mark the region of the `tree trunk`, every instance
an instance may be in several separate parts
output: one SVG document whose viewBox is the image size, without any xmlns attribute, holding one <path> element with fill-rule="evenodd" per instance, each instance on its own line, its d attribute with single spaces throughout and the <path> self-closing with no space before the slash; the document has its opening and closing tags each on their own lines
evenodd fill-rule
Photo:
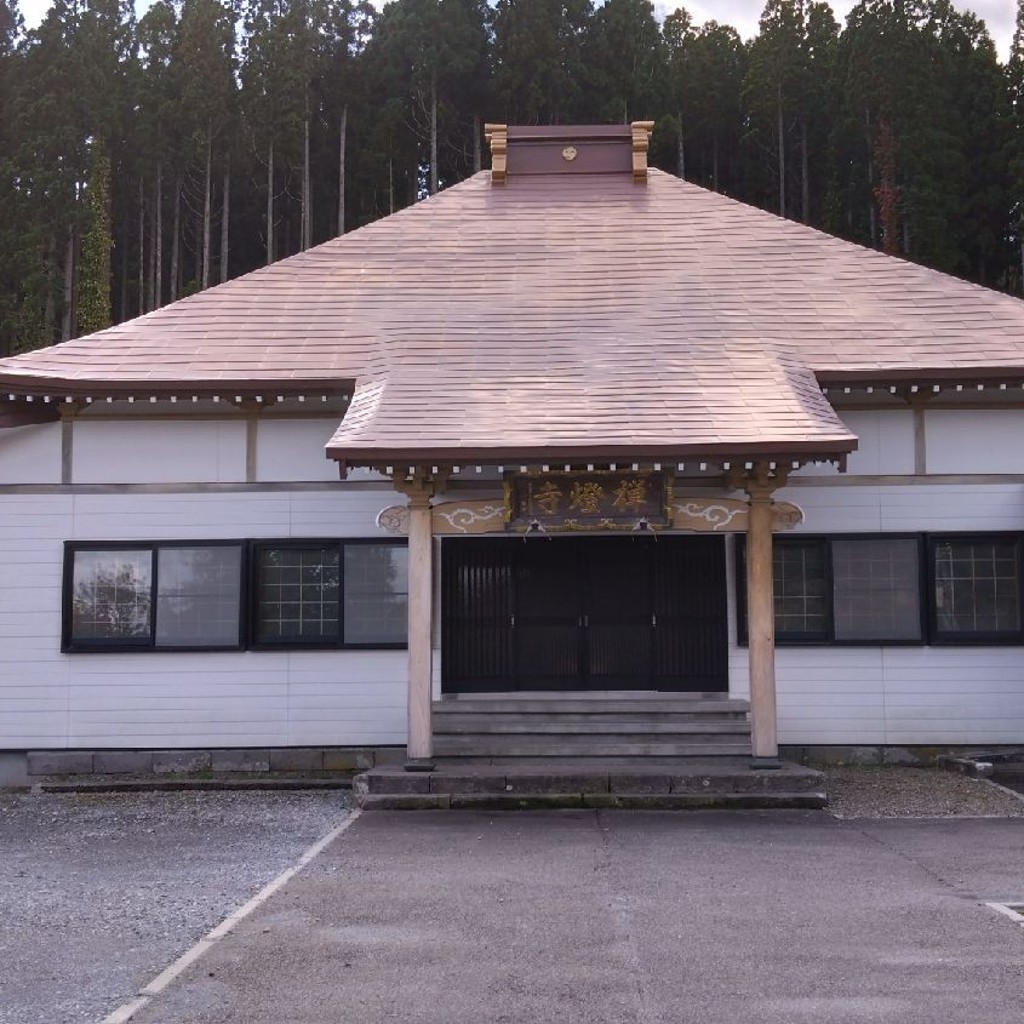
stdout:
<svg viewBox="0 0 1024 1024">
<path fill-rule="evenodd" d="M 713 137 L 712 148 L 712 187 L 715 192 L 719 191 L 719 147 L 717 135 Z"/>
<path fill-rule="evenodd" d="M 473 156 L 474 162 L 474 173 L 480 173 L 482 166 L 481 141 L 481 127 L 479 115 L 475 114 L 473 120 L 474 144 Z"/>
<path fill-rule="evenodd" d="M 204 185 L 204 198 L 202 236 L 202 252 L 201 283 L 200 287 L 204 290 L 209 287 L 211 243 L 212 213 L 212 126 L 208 126 L 206 153 L 206 163 Z"/>
<path fill-rule="evenodd" d="M 810 198 L 808 142 L 806 117 L 801 122 L 801 149 L 802 171 L 802 221 L 806 224 L 810 224 Z"/>
<path fill-rule="evenodd" d="M 127 237 L 122 237 L 120 247 L 120 291 L 118 305 L 118 322 L 123 322 L 128 318 L 127 311 L 128 260 L 128 250 Z"/>
<path fill-rule="evenodd" d="M 163 305 L 162 298 L 162 255 L 162 163 L 158 163 L 157 170 L 155 205 L 156 209 L 155 234 L 155 245 L 154 304 L 156 309 Z"/>
<path fill-rule="evenodd" d="M 73 224 L 69 229 L 64 268 L 63 300 L 61 338 L 64 341 L 71 339 L 75 333 L 74 296 L 75 273 L 75 232 Z"/>
<path fill-rule="evenodd" d="M 154 193 L 149 212 L 149 247 L 147 261 L 148 265 L 146 278 L 147 296 L 147 305 L 150 310 L 156 308 L 155 304 L 156 250 L 156 182 L 154 178 Z"/>
<path fill-rule="evenodd" d="M 303 162 L 302 195 L 301 218 L 300 248 L 303 252 L 311 246 L 311 197 L 310 190 L 311 186 L 310 175 L 310 128 L 308 114 L 304 121 Z"/>
<path fill-rule="evenodd" d="M 778 154 L 779 198 L 779 216 L 786 217 L 786 165 L 784 135 L 784 114 L 781 82 L 777 92 L 777 120 Z"/>
<path fill-rule="evenodd" d="M 138 314 L 143 315 L 147 310 L 145 288 L 145 234 L 144 183 L 140 177 L 138 200 L 138 226 L 139 230 L 138 241 Z"/>
<path fill-rule="evenodd" d="M 223 202 L 221 222 L 220 259 L 220 272 L 219 279 L 222 284 L 228 279 L 229 263 L 229 227 L 230 205 L 230 154 L 225 157 L 225 166 L 223 182 Z"/>
<path fill-rule="evenodd" d="M 46 261 L 48 285 L 44 304 L 43 317 L 44 336 L 48 345 L 53 343 L 56 326 L 56 309 L 54 285 L 57 243 L 56 239 L 51 235 L 48 241 Z"/>
<path fill-rule="evenodd" d="M 864 114 L 865 138 L 868 155 L 867 160 L 867 175 L 870 194 L 872 198 L 868 201 L 868 214 L 870 245 L 874 248 L 878 248 L 878 229 L 875 205 L 873 199 L 875 191 L 875 177 L 873 157 L 874 145 L 871 135 L 871 121 L 869 108 L 865 107 Z"/>
<path fill-rule="evenodd" d="M 1020 246 L 1021 270 L 1021 286 L 1022 296 L 1024 296 L 1024 235 L 1022 235 Z"/>
<path fill-rule="evenodd" d="M 338 182 L 337 232 L 339 236 L 345 232 L 346 190 L 346 164 L 347 130 L 348 108 L 346 103 L 342 109 L 339 130 Z"/>
<path fill-rule="evenodd" d="M 394 196 L 393 163 L 393 156 L 389 154 L 388 171 L 389 214 L 395 213 Z"/>
<path fill-rule="evenodd" d="M 267 221 L 266 240 L 266 261 L 268 265 L 273 262 L 274 254 L 274 197 L 273 193 L 274 183 L 274 143 L 271 139 L 268 149 L 267 180 L 267 204 L 266 217 Z"/>
<path fill-rule="evenodd" d="M 678 114 L 679 129 L 677 151 L 677 167 L 679 179 L 686 179 L 686 166 L 685 139 L 682 114 L 680 110 Z"/>
<path fill-rule="evenodd" d="M 430 120 L 430 174 L 429 195 L 437 194 L 439 188 L 438 161 L 437 114 L 436 70 L 431 73 Z"/>
<path fill-rule="evenodd" d="M 180 244 L 181 222 L 180 214 L 182 182 L 180 174 L 175 179 L 170 267 L 169 296 L 172 302 L 176 300 L 180 293 Z"/>
</svg>

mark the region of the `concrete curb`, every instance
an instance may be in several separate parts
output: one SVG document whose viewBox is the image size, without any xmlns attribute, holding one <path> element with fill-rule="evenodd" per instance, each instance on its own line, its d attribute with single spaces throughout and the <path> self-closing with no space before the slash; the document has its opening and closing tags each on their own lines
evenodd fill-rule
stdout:
<svg viewBox="0 0 1024 1024">
<path fill-rule="evenodd" d="M 156 779 L 150 780 L 125 780 L 38 782 L 32 785 L 30 792 L 45 793 L 123 793 L 201 791 L 242 791 L 351 790 L 351 779 L 259 779 L 229 778 L 231 779 L 173 780 Z"/>
</svg>

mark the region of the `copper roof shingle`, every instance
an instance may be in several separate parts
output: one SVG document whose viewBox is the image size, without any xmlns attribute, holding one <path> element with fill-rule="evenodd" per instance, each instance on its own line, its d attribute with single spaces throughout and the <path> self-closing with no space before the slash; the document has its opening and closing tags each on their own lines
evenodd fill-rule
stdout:
<svg viewBox="0 0 1024 1024">
<path fill-rule="evenodd" d="M 330 455 L 357 464 L 422 457 L 504 458 L 535 451 L 556 458 L 602 453 L 607 456 L 735 452 L 842 454 L 856 444 L 820 392 L 820 381 L 1024 375 L 1024 302 L 820 233 L 652 170 L 644 187 L 624 175 L 538 175 L 494 187 L 485 172 L 399 213 L 323 245 L 95 335 L 0 362 L 0 386 L 15 391 L 74 395 L 96 390 L 298 386 L 355 387 L 351 408 L 328 447 Z"/>
</svg>

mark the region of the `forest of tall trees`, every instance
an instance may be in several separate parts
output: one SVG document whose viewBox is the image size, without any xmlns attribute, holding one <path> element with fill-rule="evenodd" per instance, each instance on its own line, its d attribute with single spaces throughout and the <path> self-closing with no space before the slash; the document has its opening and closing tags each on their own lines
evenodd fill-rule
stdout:
<svg viewBox="0 0 1024 1024">
<path fill-rule="evenodd" d="M 726 24 L 696 24 L 683 7 L 659 22 L 647 0 L 396 0 L 378 11 L 366 0 L 158 0 L 137 20 L 131 0 L 55 0 L 39 27 L 26 32 L 15 0 L 0 0 L 0 355 L 40 347 L 135 316 L 358 227 L 461 180 L 481 167 L 482 123 L 588 123 L 655 119 L 652 163 L 698 184 L 861 243 L 1018 295 L 1024 290 L 1024 0 L 1020 0 L 1011 58 L 1003 65 L 981 21 L 944 0 L 861 0 L 842 27 L 822 0 L 767 0 L 757 37 L 746 43 Z"/>
</svg>

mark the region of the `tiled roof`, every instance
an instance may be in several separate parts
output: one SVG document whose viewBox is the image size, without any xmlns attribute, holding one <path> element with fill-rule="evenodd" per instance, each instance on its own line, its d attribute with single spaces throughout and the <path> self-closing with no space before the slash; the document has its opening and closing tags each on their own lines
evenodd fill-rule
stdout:
<svg viewBox="0 0 1024 1024">
<path fill-rule="evenodd" d="M 355 463 L 450 455 L 495 460 L 541 450 L 555 459 L 576 454 L 627 455 L 843 453 L 856 444 L 820 392 L 820 382 L 1024 376 L 1024 302 L 828 236 L 652 170 L 645 186 L 624 175 L 535 176 L 493 186 L 486 172 L 368 227 L 98 334 L 0 362 L 0 388 L 65 395 L 104 391 L 356 386 L 350 410 L 328 448 L 333 456 Z"/>
</svg>

